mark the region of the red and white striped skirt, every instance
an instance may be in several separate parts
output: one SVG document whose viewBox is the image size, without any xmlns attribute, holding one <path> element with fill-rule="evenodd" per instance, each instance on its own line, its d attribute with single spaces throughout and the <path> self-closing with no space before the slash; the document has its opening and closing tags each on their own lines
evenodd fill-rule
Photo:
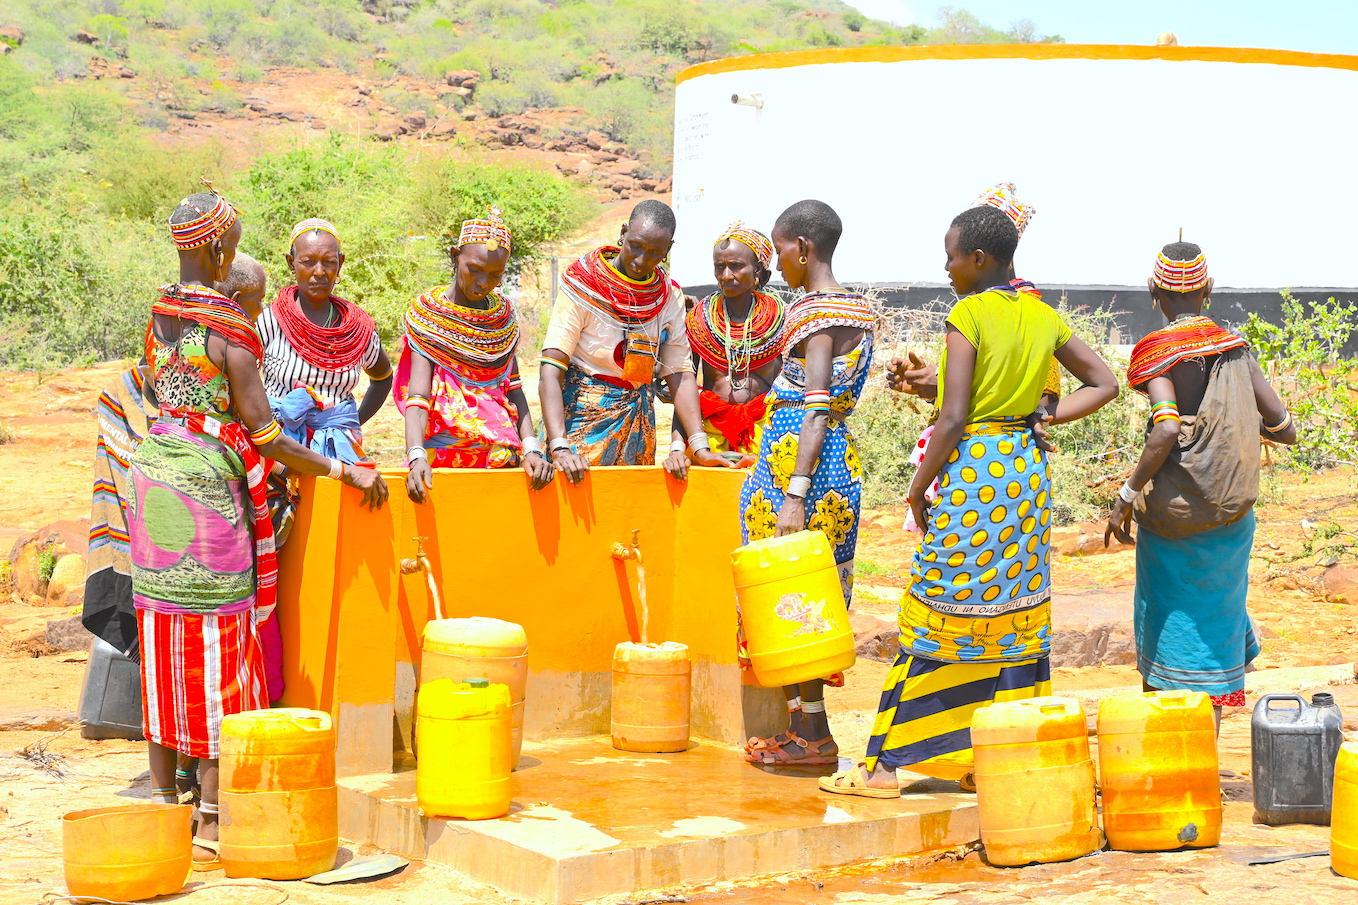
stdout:
<svg viewBox="0 0 1358 905">
<path fill-rule="evenodd" d="M 221 718 L 231 714 L 268 707 L 263 659 L 251 611 L 230 615 L 167 614 L 139 608 L 137 613 L 140 636 L 144 729 L 147 740 L 190 756 L 209 759 L 219 758 Z"/>
</svg>

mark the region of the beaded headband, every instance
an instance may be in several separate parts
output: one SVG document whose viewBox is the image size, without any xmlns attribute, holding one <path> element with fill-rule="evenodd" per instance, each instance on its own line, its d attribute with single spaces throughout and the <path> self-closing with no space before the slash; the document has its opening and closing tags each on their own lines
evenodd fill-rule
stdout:
<svg viewBox="0 0 1358 905">
<path fill-rule="evenodd" d="M 336 238 L 337 245 L 342 243 L 334 226 L 328 221 L 321 218 L 309 218 L 300 222 L 293 228 L 288 241 L 288 245 L 290 252 L 295 243 L 296 239 L 304 233 L 312 230 L 328 233 Z"/>
<path fill-rule="evenodd" d="M 512 240 L 511 233 L 502 220 L 502 212 L 492 205 L 488 210 L 488 219 L 470 219 L 463 222 L 456 244 L 458 248 L 475 243 L 485 243 L 489 250 L 493 251 L 502 246 L 507 250 L 511 250 Z"/>
<path fill-rule="evenodd" d="M 1015 199 L 1016 191 L 1013 183 L 1000 183 L 983 193 L 972 203 L 972 207 L 990 206 L 999 209 L 1013 221 L 1020 237 L 1036 212 L 1034 207 L 1020 203 Z"/>
<path fill-rule="evenodd" d="M 185 250 L 197 248 L 205 245 L 228 232 L 239 218 L 238 212 L 228 201 L 213 190 L 210 182 L 203 178 L 202 183 L 217 200 L 214 206 L 208 211 L 199 211 L 186 196 L 180 203 L 179 207 L 188 206 L 196 212 L 199 216 L 182 223 L 167 222 L 172 240 L 178 249 Z"/>
<path fill-rule="evenodd" d="M 726 228 L 714 244 L 719 244 L 728 239 L 733 239 L 740 242 L 750 248 L 760 263 L 766 268 L 771 265 L 774 249 L 770 240 L 758 231 L 743 226 L 743 221 L 737 220 Z"/>
<path fill-rule="evenodd" d="M 1205 255 L 1201 254 L 1189 261 L 1176 261 L 1159 252 L 1156 259 L 1152 278 L 1154 283 L 1161 288 L 1173 292 L 1190 292 L 1203 288 L 1208 283 L 1208 273 Z"/>
</svg>

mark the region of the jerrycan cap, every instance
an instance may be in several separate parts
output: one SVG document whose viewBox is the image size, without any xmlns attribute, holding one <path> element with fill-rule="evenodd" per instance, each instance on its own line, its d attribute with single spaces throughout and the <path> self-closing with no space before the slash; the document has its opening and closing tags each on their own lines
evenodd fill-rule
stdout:
<svg viewBox="0 0 1358 905">
<path fill-rule="evenodd" d="M 472 688 L 488 688 L 490 684 L 489 680 L 485 678 L 467 678 L 460 681 Z"/>
<path fill-rule="evenodd" d="M 1312 705 L 1316 707 L 1325 707 L 1334 706 L 1335 701 L 1331 693 L 1315 693 L 1312 697 Z"/>
</svg>

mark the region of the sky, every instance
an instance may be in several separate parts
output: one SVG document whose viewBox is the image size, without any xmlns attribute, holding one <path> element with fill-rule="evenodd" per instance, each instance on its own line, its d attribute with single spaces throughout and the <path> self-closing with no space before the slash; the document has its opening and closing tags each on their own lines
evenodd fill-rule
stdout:
<svg viewBox="0 0 1358 905">
<path fill-rule="evenodd" d="M 846 0 L 869 16 L 903 24 L 913 23 L 928 26 L 936 24 L 938 7 L 949 5 L 967 9 L 988 25 L 1002 30 L 1018 19 L 1031 19 L 1041 34 L 1060 34 L 1067 43 L 1114 44 L 1153 44 L 1159 32 L 1174 31 L 1181 45 L 1237 46 L 1358 55 L 1358 0 L 1292 0 L 1286 4 L 1271 0 L 949 0 L 945 3 L 928 0 Z"/>
</svg>

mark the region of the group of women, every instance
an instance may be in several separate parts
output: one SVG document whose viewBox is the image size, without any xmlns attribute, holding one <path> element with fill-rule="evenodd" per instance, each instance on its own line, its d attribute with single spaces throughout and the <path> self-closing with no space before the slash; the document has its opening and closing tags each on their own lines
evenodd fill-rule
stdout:
<svg viewBox="0 0 1358 905">
<path fill-rule="evenodd" d="M 216 763 L 222 716 L 267 705 L 281 694 L 281 643 L 273 618 L 277 549 L 287 538 L 295 475 L 326 476 L 358 489 L 369 507 L 382 507 L 389 490 L 363 450 L 362 428 L 392 394 L 404 418 L 409 497 L 424 502 L 437 467 L 521 467 L 535 491 L 579 456 L 574 443 L 558 438 L 545 453 L 524 394 L 516 353 L 520 336 L 515 307 L 499 291 L 513 239 L 498 210 L 465 222 L 450 249 L 453 280 L 417 296 L 406 311 L 398 362 L 393 367 L 368 313 L 333 294 L 345 259 L 339 234 L 327 220 L 304 219 L 290 235 L 286 257 L 294 279 L 255 320 L 223 292 L 244 227 L 234 207 L 210 189 L 183 199 L 168 222 L 179 256 L 179 279 L 154 301 L 145 347 L 147 397 L 159 413 L 132 459 L 128 527 L 153 792 L 172 801 L 177 754 L 197 758 L 201 786 L 195 856 L 198 867 L 216 864 Z M 1117 396 L 1113 372 L 1012 269 L 1020 232 L 1032 214 L 1001 185 L 956 217 L 945 232 L 946 268 L 959 301 L 947 318 L 946 348 L 937 369 L 894 360 L 887 369 L 892 387 L 940 399 L 936 423 L 922 447 L 908 499 L 922 535 L 901 609 L 902 651 L 887 681 L 866 761 L 820 783 L 829 792 L 886 797 L 897 793 L 896 767 L 965 781 L 970 769 L 969 715 L 988 702 L 1043 694 L 1049 689 L 1051 492 L 1042 424 L 1084 417 Z M 687 455 L 697 464 L 752 465 L 741 493 L 739 516 L 745 542 L 807 529 L 825 532 L 840 572 L 846 607 L 851 599 L 863 467 L 848 422 L 864 388 L 873 356 L 876 317 L 864 297 L 840 285 L 831 267 L 843 224 L 829 205 L 808 199 L 784 210 L 768 237 L 737 222 L 713 243 L 717 292 L 690 306 L 680 338 L 698 372 L 702 432 L 685 436 L 698 411 L 687 406 L 672 428 L 670 459 Z M 823 685 L 843 681 L 834 676 L 786 688 L 790 725 L 775 737 L 750 739 L 744 758 L 759 765 L 835 763 L 838 753 L 825 712 Z M 673 241 L 673 213 L 657 201 L 631 224 Z M 799 296 L 789 304 L 763 291 L 776 254 L 779 272 Z M 620 286 L 671 285 L 659 270 L 633 276 L 608 263 Z M 1053 359 L 1082 386 L 1060 400 Z M 625 364 L 634 358 L 626 332 L 609 354 Z M 362 373 L 371 382 L 360 404 L 353 395 Z M 601 438 L 604 446 L 626 448 L 632 437 Z M 633 392 L 653 374 L 627 375 Z"/>
</svg>

